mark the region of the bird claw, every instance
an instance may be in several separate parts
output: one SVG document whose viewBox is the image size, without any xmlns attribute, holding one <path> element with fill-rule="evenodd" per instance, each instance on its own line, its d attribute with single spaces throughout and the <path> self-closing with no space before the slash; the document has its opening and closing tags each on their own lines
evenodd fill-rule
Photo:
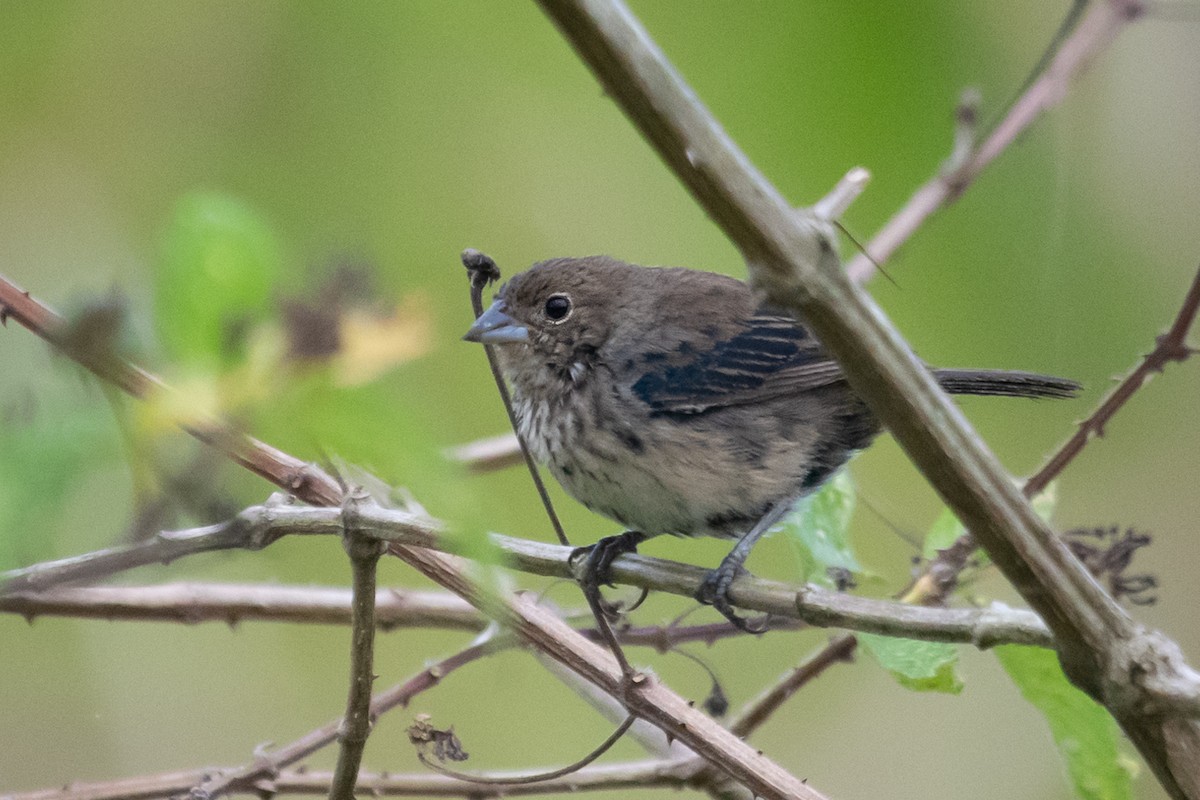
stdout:
<svg viewBox="0 0 1200 800">
<path fill-rule="evenodd" d="M 761 634 L 768 629 L 769 614 L 755 620 L 738 615 L 729 600 L 728 591 L 734 578 L 741 568 L 723 561 L 722 564 L 707 574 L 693 597 L 700 603 L 711 606 L 720 613 L 736 628 L 746 633 Z"/>
<path fill-rule="evenodd" d="M 576 548 L 568 558 L 573 567 L 579 558 L 585 559 L 582 574 L 579 580 L 585 590 L 598 590 L 601 585 L 614 586 L 611 576 L 611 567 L 616 558 L 624 554 L 636 552 L 638 545 L 647 537 L 638 531 L 626 531 L 620 534 L 603 538 L 590 546 Z"/>
</svg>

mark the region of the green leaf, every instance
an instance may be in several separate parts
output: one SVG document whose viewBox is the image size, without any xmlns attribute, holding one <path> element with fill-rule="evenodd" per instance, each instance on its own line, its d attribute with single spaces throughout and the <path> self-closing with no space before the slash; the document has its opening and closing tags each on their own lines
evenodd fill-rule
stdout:
<svg viewBox="0 0 1200 800">
<path fill-rule="evenodd" d="M 469 480 L 464 467 L 446 457 L 450 436 L 443 430 L 447 423 L 435 413 L 436 409 L 407 391 L 409 377 L 403 369 L 369 384 L 346 386 L 335 382 L 331 370 L 315 369 L 281 386 L 258 417 L 256 431 L 262 438 L 292 453 L 308 454 L 316 442 L 322 452 L 359 467 L 385 483 L 406 490 L 433 516 L 445 521 L 460 553 L 490 564 L 500 560 L 488 535 L 491 503 L 496 499 L 479 496 L 479 482 Z"/>
<path fill-rule="evenodd" d="M 54 552 L 52 534 L 56 528 L 49 523 L 59 517 L 64 500 L 97 462 L 111 457 L 114 452 L 111 421 L 107 419 L 103 407 L 79 408 L 52 407 L 39 409 L 31 420 L 0 424 L 0 571 L 15 568 L 49 558 Z"/>
<path fill-rule="evenodd" d="M 179 362 L 208 367 L 233 363 L 239 358 L 238 335 L 269 312 L 272 289 L 278 284 L 282 266 L 280 251 L 272 231 L 254 210 L 236 199 L 217 194 L 197 194 L 185 198 L 178 204 L 167 235 L 162 263 L 156 274 L 155 296 L 157 328 L 170 355 Z"/>
<path fill-rule="evenodd" d="M 940 550 L 950 547 L 954 542 L 966 533 L 966 529 L 949 508 L 945 508 L 928 532 L 923 545 L 922 555 L 927 561 L 935 558 Z M 1043 520 L 1049 521 L 1053 514 L 1057 500 L 1057 483 L 1052 483 L 1031 501 L 1034 509 Z"/>
<path fill-rule="evenodd" d="M 852 550 L 847 534 L 856 499 L 855 488 L 847 471 L 841 471 L 815 494 L 803 500 L 796 511 L 781 526 L 792 541 L 801 544 L 806 552 L 805 579 L 829 585 L 828 570 L 834 568 L 860 574 L 864 571 Z"/>
<path fill-rule="evenodd" d="M 955 670 L 958 658 L 958 649 L 956 645 L 946 643 L 922 641 L 865 633 L 858 633 L 859 641 L 881 666 L 890 671 L 900 684 L 915 691 L 930 691 L 954 694 L 960 693 L 964 685 Z"/>
<path fill-rule="evenodd" d="M 1004 645 L 994 649 L 1000 662 L 1024 697 L 1044 715 L 1050 727 L 1053 738 L 1066 764 L 1070 778 L 1078 795 L 1086 800 L 1123 800 L 1131 797 L 1133 772 L 1130 761 L 1118 751 L 1119 727 L 1106 710 L 1068 682 L 1053 651 L 1017 645 Z"/>
<path fill-rule="evenodd" d="M 942 512 L 932 526 L 926 536 L 923 547 L 922 554 L 926 560 L 932 560 L 938 555 L 938 551 L 948 548 L 958 539 L 966 533 L 966 529 L 949 508 L 944 508 Z"/>
</svg>

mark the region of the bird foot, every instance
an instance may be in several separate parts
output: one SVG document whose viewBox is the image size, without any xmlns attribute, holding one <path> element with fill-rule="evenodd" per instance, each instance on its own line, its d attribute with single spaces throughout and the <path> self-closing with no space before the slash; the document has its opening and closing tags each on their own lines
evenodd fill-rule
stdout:
<svg viewBox="0 0 1200 800">
<path fill-rule="evenodd" d="M 727 558 L 718 567 L 707 574 L 694 596 L 696 600 L 705 605 L 710 605 L 719 612 L 735 627 L 747 633 L 760 634 L 767 630 L 769 614 L 757 619 L 750 619 L 738 615 L 728 597 L 728 590 L 737 574 L 743 571 L 740 565 Z"/>
<path fill-rule="evenodd" d="M 585 590 L 597 590 L 602 585 L 614 586 L 611 579 L 611 567 L 616 558 L 624 554 L 636 552 L 638 545 L 648 537 L 638 531 L 626 531 L 620 534 L 602 538 L 591 546 L 576 548 L 571 554 L 569 560 L 573 566 L 579 558 L 585 559 L 582 575 L 580 581 Z"/>
</svg>

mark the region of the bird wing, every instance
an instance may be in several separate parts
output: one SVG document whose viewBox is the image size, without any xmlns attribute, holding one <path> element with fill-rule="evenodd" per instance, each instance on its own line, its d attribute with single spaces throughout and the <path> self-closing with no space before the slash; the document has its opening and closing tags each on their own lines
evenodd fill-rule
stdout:
<svg viewBox="0 0 1200 800">
<path fill-rule="evenodd" d="M 644 374 L 633 384 L 633 391 L 656 414 L 698 414 L 716 408 L 750 404 L 825 386 L 843 380 L 840 368 L 824 351 L 814 337 L 790 316 L 762 311 L 750 318 L 742 331 L 706 349 L 681 348 L 686 360 L 672 359 Z"/>
</svg>

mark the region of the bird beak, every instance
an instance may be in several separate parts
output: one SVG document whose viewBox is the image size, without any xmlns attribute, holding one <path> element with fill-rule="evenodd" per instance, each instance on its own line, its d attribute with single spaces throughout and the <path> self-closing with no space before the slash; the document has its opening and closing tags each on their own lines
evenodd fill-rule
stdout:
<svg viewBox="0 0 1200 800">
<path fill-rule="evenodd" d="M 479 317 L 463 337 L 464 340 L 489 345 L 527 342 L 529 337 L 528 329 L 507 314 L 502 301 L 496 301 Z"/>
</svg>

